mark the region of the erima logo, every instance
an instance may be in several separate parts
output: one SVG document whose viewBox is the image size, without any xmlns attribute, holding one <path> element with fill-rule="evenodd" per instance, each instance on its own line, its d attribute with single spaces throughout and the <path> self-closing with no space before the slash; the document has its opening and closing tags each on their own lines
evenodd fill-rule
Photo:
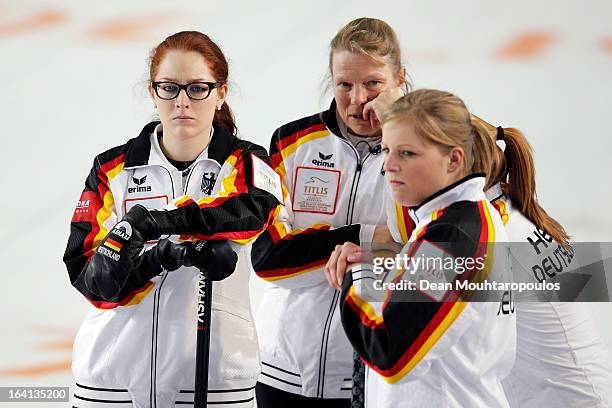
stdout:
<svg viewBox="0 0 612 408">
<path fill-rule="evenodd" d="M 333 155 L 334 154 L 324 155 L 323 153 L 319 152 L 319 159 L 321 160 L 314 159 L 312 160 L 312 164 L 323 167 L 334 168 L 336 164 L 327 161 L 331 159 Z"/>
<path fill-rule="evenodd" d="M 132 187 L 128 188 L 128 193 L 141 192 L 150 192 L 152 187 L 148 186 L 143 186 L 143 185 L 146 181 L 147 176 L 145 174 L 145 176 L 139 179 L 140 178 L 132 177 L 132 179 L 133 183 L 137 185 L 139 187 Z"/>
</svg>

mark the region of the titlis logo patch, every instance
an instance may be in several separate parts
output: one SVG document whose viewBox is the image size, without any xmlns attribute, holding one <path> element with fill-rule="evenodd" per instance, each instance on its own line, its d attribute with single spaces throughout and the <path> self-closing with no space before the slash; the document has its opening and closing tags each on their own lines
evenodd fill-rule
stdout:
<svg viewBox="0 0 612 408">
<path fill-rule="evenodd" d="M 201 184 L 201 192 L 207 195 L 211 195 L 216 180 L 215 177 L 215 173 L 213 172 L 206 172 L 203 176 Z"/>
<path fill-rule="evenodd" d="M 150 192 L 152 187 L 148 186 L 144 186 L 144 185 L 146 181 L 147 177 L 146 175 L 141 178 L 132 177 L 132 179 L 133 183 L 138 186 L 136 187 L 129 187 L 128 189 L 128 193 L 143 192 Z"/>
<path fill-rule="evenodd" d="M 319 159 L 321 160 L 314 159 L 312 160 L 312 164 L 323 167 L 334 168 L 335 164 L 331 162 L 327 162 L 332 158 L 333 154 L 325 155 L 323 153 L 319 152 Z"/>
<path fill-rule="evenodd" d="M 120 252 L 125 242 L 126 242 L 131 238 L 132 232 L 132 226 L 126 221 L 120 221 L 113 229 L 102 245 L 99 246 L 97 252 L 111 259 L 117 263 L 120 259 Z"/>
</svg>

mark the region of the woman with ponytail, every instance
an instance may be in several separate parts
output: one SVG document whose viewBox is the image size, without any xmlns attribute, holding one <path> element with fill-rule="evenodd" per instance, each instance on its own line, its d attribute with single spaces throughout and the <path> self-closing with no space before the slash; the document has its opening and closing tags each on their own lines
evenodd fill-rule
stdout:
<svg viewBox="0 0 612 408">
<path fill-rule="evenodd" d="M 382 137 L 385 177 L 396 202 L 408 208 L 410 216 L 416 225 L 408 241 L 396 259 L 404 260 L 388 271 L 388 279 L 381 278 L 381 271 L 366 263 L 359 247 L 349 242 L 337 246 L 326 266 L 336 285 L 341 285 L 340 307 L 342 323 L 353 347 L 367 365 L 366 386 L 366 407 L 509 407 L 501 382 L 510 372 L 515 354 L 515 314 L 507 307 L 509 292 L 464 290 L 465 285 L 504 280 L 509 270 L 509 258 L 505 243 L 507 239 L 501 217 L 485 197 L 486 174 L 499 165 L 494 141 L 473 125 L 467 108 L 459 98 L 449 93 L 435 90 L 418 90 L 398 99 L 382 117 Z"/>
<path fill-rule="evenodd" d="M 72 284 L 91 304 L 91 310 L 74 341 L 72 367 L 76 380 L 72 407 L 106 407 L 163 408 L 193 404 L 196 356 L 196 320 L 203 311 L 197 302 L 199 269 L 206 269 L 207 277 L 214 281 L 208 376 L 208 405 L 241 408 L 254 406 L 255 385 L 260 369 L 256 336 L 250 309 L 248 256 L 250 244 L 274 219 L 279 203 L 273 192 L 280 194 L 280 180 L 276 183 L 264 148 L 237 138 L 235 123 L 226 99 L 228 88 L 228 64 L 220 48 L 204 33 L 189 31 L 170 35 L 151 52 L 148 92 L 160 119 L 146 124 L 138 136 L 97 156 L 72 219 L 70 236 L 64 258 Z"/>
<path fill-rule="evenodd" d="M 587 303 L 553 302 L 540 299 L 535 301 L 515 301 L 517 317 L 517 352 L 516 361 L 510 375 L 503 382 L 511 407 L 541 408 L 612 407 L 612 375 L 607 367 L 608 353 Z M 505 149 L 495 148 L 497 166 L 491 170 L 486 195 L 501 215 L 509 238 L 513 272 L 515 279 L 531 282 L 556 282 L 562 273 L 576 268 L 577 260 L 568 258 L 563 263 L 559 262 L 558 254 L 571 249 L 568 235 L 564 228 L 539 205 L 536 195 L 535 170 L 530 146 L 524 135 L 515 128 L 498 128 L 473 115 L 473 122 L 493 140 L 504 143 Z M 554 269 L 543 268 L 548 264 L 553 265 Z"/>
</svg>

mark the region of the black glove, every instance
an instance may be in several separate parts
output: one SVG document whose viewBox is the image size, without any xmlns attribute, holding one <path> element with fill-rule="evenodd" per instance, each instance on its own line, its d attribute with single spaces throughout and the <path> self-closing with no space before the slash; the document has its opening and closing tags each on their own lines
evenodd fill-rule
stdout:
<svg viewBox="0 0 612 408">
<path fill-rule="evenodd" d="M 237 255 L 232 249 L 228 241 L 199 241 L 195 243 L 187 242 L 180 245 L 184 248 L 184 256 L 181 262 L 186 266 L 193 266 L 206 271 L 206 276 L 214 281 L 219 281 L 228 277 L 234 272 L 237 261 Z"/>
<path fill-rule="evenodd" d="M 98 294 L 103 300 L 114 300 L 121 297 L 125 290 L 144 282 L 151 277 L 161 272 L 160 266 L 154 267 L 160 262 L 153 262 L 157 252 L 148 251 L 146 256 L 140 257 L 145 242 L 159 237 L 158 228 L 153 218 L 145 207 L 138 205 L 134 205 L 121 221 L 116 224 L 101 242 L 89 261 L 77 284 L 82 285 L 91 293 Z M 131 279 L 138 281 L 128 285 L 128 279 L 135 269 L 139 269 L 139 272 L 146 273 L 138 268 L 142 264 L 150 267 L 145 276 L 140 277 L 136 276 Z M 166 243 L 155 250 L 168 248 Z"/>
</svg>

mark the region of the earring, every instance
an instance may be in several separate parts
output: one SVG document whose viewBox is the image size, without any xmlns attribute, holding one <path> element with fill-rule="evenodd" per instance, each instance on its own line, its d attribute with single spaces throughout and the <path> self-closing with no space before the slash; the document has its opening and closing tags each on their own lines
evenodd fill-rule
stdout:
<svg viewBox="0 0 612 408">
<path fill-rule="evenodd" d="M 216 107 L 219 112 L 221 110 L 222 104 L 221 105 L 217 105 L 217 107 Z"/>
</svg>

